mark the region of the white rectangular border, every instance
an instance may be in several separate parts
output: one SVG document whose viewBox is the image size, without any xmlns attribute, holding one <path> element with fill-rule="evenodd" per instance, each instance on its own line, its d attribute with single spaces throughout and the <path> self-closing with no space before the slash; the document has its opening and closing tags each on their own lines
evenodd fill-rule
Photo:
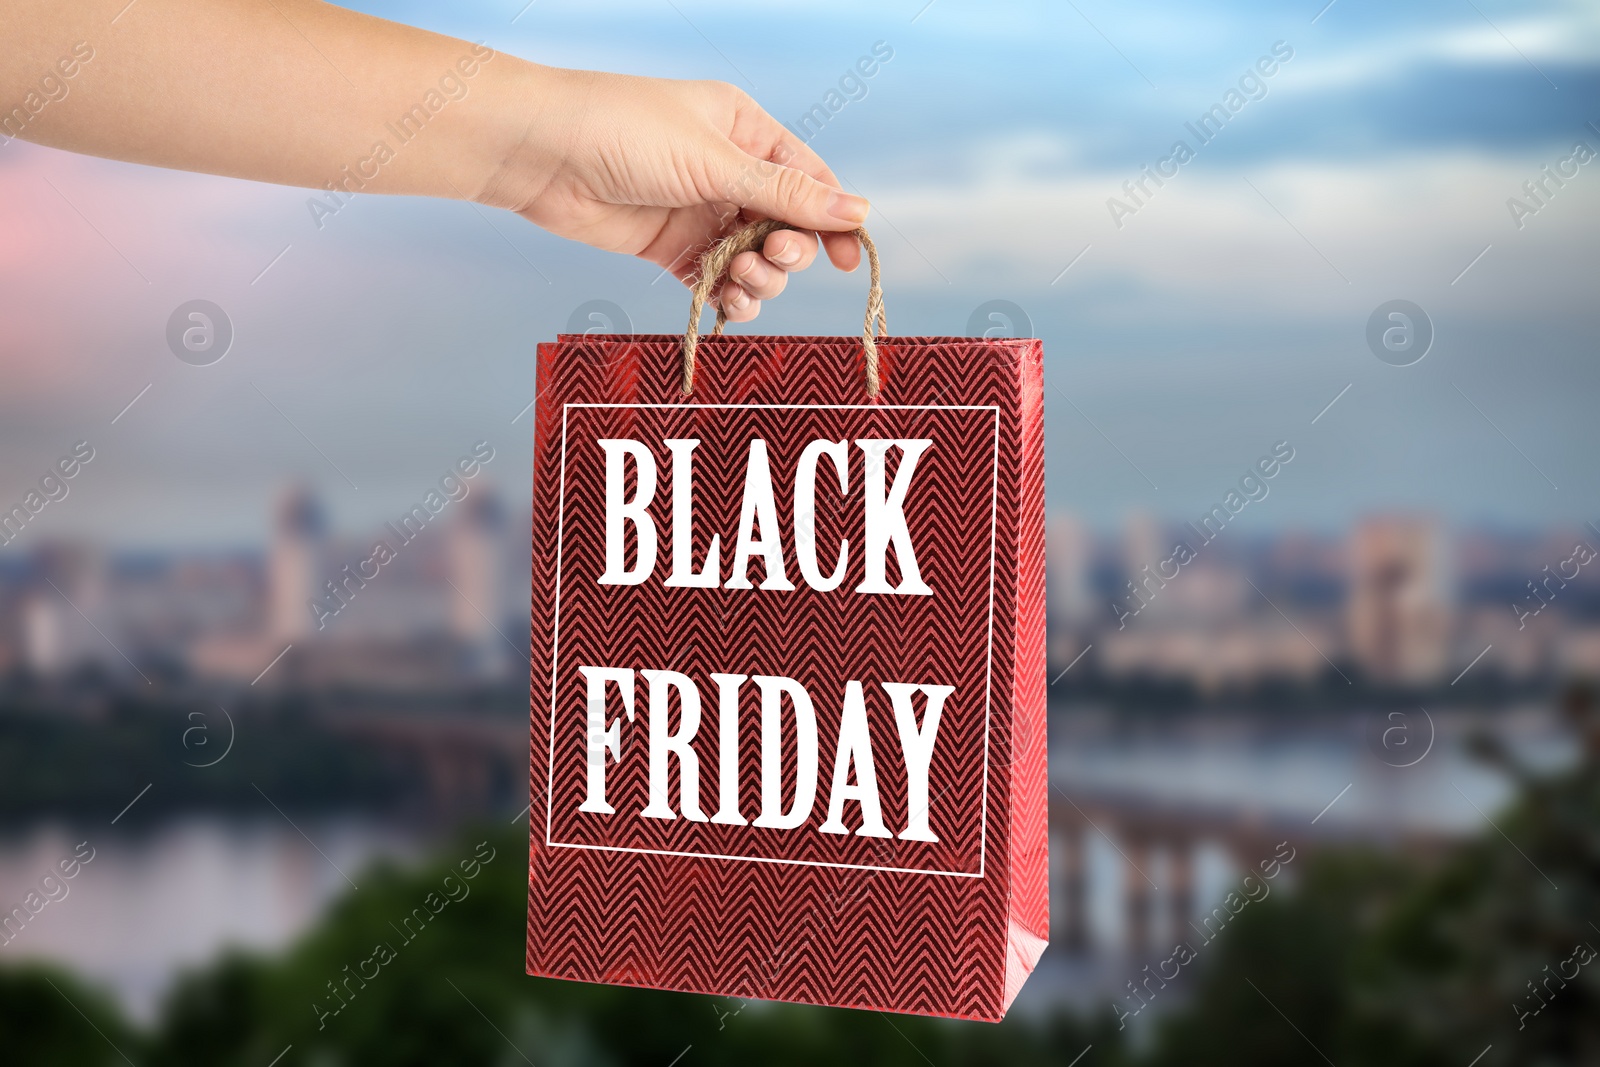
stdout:
<svg viewBox="0 0 1600 1067">
<path fill-rule="evenodd" d="M 998 405 L 898 405 L 876 404 L 838 405 L 768 404 L 566 403 L 562 404 L 561 467 L 558 492 L 558 533 L 555 600 L 552 638 L 550 727 L 547 748 L 547 810 L 545 843 L 547 847 L 665 855 L 704 859 L 714 859 L 982 879 L 986 862 L 987 787 L 992 696 L 995 567 L 998 491 Z M 573 408 L 676 409 L 883 410 L 936 411 L 990 411 L 994 417 L 991 504 L 990 588 L 985 692 L 984 765 L 980 791 L 980 867 L 977 873 L 746 856 L 560 842 L 552 841 L 554 732 L 556 727 L 561 598 L 561 574 L 564 522 L 567 414 Z"/>
</svg>

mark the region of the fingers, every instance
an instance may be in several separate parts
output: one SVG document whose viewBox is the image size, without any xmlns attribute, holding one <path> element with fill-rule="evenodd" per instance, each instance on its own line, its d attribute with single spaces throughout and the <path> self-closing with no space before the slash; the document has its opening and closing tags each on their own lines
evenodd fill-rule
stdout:
<svg viewBox="0 0 1600 1067">
<path fill-rule="evenodd" d="M 847 231 L 861 225 L 867 217 L 870 205 L 864 198 L 833 188 L 796 168 L 768 164 L 773 170 L 753 189 L 747 205 L 765 216 L 821 232 Z"/>
<path fill-rule="evenodd" d="M 760 302 L 777 297 L 785 288 L 789 272 L 805 269 L 815 260 L 819 243 L 814 235 L 783 229 L 768 236 L 760 253 L 749 251 L 736 256 L 730 266 L 728 280 L 720 295 L 720 303 L 731 321 L 744 322 L 758 315 Z"/>
<path fill-rule="evenodd" d="M 750 251 L 742 253 L 735 257 L 730 265 L 728 279 L 739 284 L 752 296 L 760 300 L 772 299 L 782 292 L 789 272 L 803 269 L 815 259 L 817 243 L 813 235 L 789 231 L 781 231 L 768 236 L 761 253 Z"/>
<path fill-rule="evenodd" d="M 752 320 L 759 314 L 760 300 L 752 297 L 740 284 L 731 282 L 724 285 L 719 305 L 729 321 L 742 323 Z"/>
<path fill-rule="evenodd" d="M 822 234 L 822 241 L 829 259 L 837 268 L 847 272 L 854 271 L 861 263 L 862 253 L 859 241 L 851 234 Z"/>
<path fill-rule="evenodd" d="M 774 119 L 752 99 L 741 94 L 738 100 L 738 107 L 729 137 L 744 152 L 759 159 L 800 170 L 821 182 L 836 189 L 842 188 L 840 181 L 811 147 L 794 137 L 788 129 Z"/>
<path fill-rule="evenodd" d="M 729 321 L 743 323 L 757 318 L 762 301 L 775 298 L 784 291 L 789 273 L 805 269 L 815 262 L 819 247 L 818 234 L 785 229 L 768 235 L 760 252 L 750 251 L 741 253 L 731 262 L 725 282 L 713 299 L 713 305 L 723 309 Z M 821 245 L 827 249 L 830 260 L 843 270 L 852 271 L 858 266 L 861 256 L 860 244 L 852 234 L 822 234 Z M 693 260 L 681 271 L 674 270 L 687 285 L 693 285 L 695 280 Z"/>
<path fill-rule="evenodd" d="M 761 253 L 767 261 L 784 271 L 803 270 L 813 262 L 817 253 L 817 239 L 815 235 L 791 230 L 781 230 L 767 236 Z"/>
<path fill-rule="evenodd" d="M 864 222 L 870 206 L 864 198 L 842 191 L 839 181 L 818 155 L 742 93 L 736 95 L 732 127 L 727 133 L 730 151 L 720 160 L 720 190 L 749 217 L 777 219 L 796 227 L 769 235 L 759 255 L 751 251 L 736 257 L 717 300 L 730 321 L 743 322 L 756 318 L 763 300 L 773 299 L 783 291 L 789 271 L 802 269 L 814 262 L 819 242 L 836 268 L 854 271 L 862 259 L 858 240 L 848 232 Z"/>
<path fill-rule="evenodd" d="M 772 123 L 778 130 L 777 139 L 767 154 L 768 158 L 779 164 L 786 164 L 800 169 L 820 181 L 837 189 L 841 186 L 838 179 L 809 146 L 791 139 L 782 127 Z M 824 232 L 820 235 L 830 261 L 838 268 L 847 272 L 852 271 L 859 265 L 861 257 L 858 241 L 848 233 L 834 233 Z"/>
<path fill-rule="evenodd" d="M 753 252 L 745 252 L 736 257 L 730 266 L 728 277 L 730 281 L 740 286 L 748 294 L 758 300 L 772 299 L 781 293 L 786 284 L 787 272 L 773 265 L 763 257 Z"/>
<path fill-rule="evenodd" d="M 805 269 L 814 262 L 818 248 L 817 235 L 782 229 L 768 236 L 761 254 L 746 251 L 735 257 L 730 266 L 728 278 L 717 298 L 717 305 L 723 309 L 730 322 L 746 322 L 758 317 L 761 301 L 775 298 L 784 290 L 789 272 Z M 824 234 L 822 240 L 831 261 L 842 270 L 851 271 L 858 266 L 861 256 L 860 244 L 851 234 Z"/>
<path fill-rule="evenodd" d="M 729 156 L 722 162 L 726 174 L 725 185 L 728 195 L 753 215 L 780 220 L 805 230 L 835 232 L 853 229 L 865 220 L 870 206 L 865 199 L 830 186 L 800 169 L 751 156 L 729 143 Z"/>
<path fill-rule="evenodd" d="M 749 214 L 776 218 L 820 231 L 829 260 L 840 269 L 851 272 L 860 264 L 861 252 L 857 240 L 844 231 L 859 225 L 866 215 L 867 201 L 841 191 L 841 182 L 815 152 L 747 96 L 740 92 L 737 96 L 733 125 L 728 137 L 747 159 L 739 168 L 744 181 L 732 188 L 743 191 L 743 205 Z M 783 196 L 820 198 L 826 194 L 791 177 L 779 177 L 779 172 L 799 172 L 826 189 L 830 187 L 841 199 L 837 203 L 845 216 L 839 224 L 823 225 L 783 209 Z M 775 180 L 793 182 L 794 190 L 768 190 Z M 755 194 L 771 192 L 765 199 Z"/>
</svg>

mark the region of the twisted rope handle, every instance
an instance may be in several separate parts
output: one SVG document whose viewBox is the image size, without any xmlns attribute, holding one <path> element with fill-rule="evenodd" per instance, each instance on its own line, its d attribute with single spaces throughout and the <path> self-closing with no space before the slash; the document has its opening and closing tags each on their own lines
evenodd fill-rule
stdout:
<svg viewBox="0 0 1600 1067">
<path fill-rule="evenodd" d="M 683 339 L 682 392 L 686 397 L 692 393 L 701 314 L 713 291 L 724 281 L 732 260 L 741 253 L 759 248 L 772 232 L 790 227 L 778 220 L 761 220 L 747 225 L 721 239 L 703 254 L 699 262 L 697 280 L 693 288 L 689 322 Z M 865 378 L 868 397 L 876 397 L 880 390 L 878 352 L 874 334 L 875 323 L 879 336 L 887 336 L 888 330 L 882 295 L 879 258 L 874 244 L 865 228 L 859 227 L 849 232 L 861 242 L 869 263 L 869 292 L 862 337 L 865 359 Z M 727 320 L 726 313 L 719 307 L 712 336 L 721 335 Z"/>
</svg>

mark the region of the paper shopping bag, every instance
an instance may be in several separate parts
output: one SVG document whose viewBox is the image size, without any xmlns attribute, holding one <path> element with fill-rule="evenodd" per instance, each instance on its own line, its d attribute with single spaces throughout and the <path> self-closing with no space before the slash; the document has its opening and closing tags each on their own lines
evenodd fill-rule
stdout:
<svg viewBox="0 0 1600 1067">
<path fill-rule="evenodd" d="M 715 994 L 989 1020 L 1001 1019 L 1045 946 L 1048 931 L 1041 343 L 1036 340 L 885 336 L 875 252 L 861 230 L 874 280 L 862 337 L 754 337 L 678 335 L 565 335 L 539 346 L 532 545 L 531 805 L 527 971 L 534 975 Z M 735 235 L 703 260 L 693 318 L 734 253 L 757 245 L 777 224 L 763 222 Z"/>
</svg>

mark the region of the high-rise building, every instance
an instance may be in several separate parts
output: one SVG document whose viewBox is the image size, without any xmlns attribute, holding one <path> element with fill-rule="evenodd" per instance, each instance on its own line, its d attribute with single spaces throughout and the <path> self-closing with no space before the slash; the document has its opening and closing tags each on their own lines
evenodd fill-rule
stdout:
<svg viewBox="0 0 1600 1067">
<path fill-rule="evenodd" d="M 309 489 L 303 486 L 293 486 L 282 493 L 275 509 L 273 536 L 269 550 L 267 604 L 267 628 L 273 641 L 291 642 L 308 637 L 312 632 L 313 615 L 309 606 L 311 599 L 318 595 L 318 576 L 326 530 L 326 522 L 320 505 Z"/>
<path fill-rule="evenodd" d="M 1423 517 L 1388 516 L 1364 520 L 1353 531 L 1350 553 L 1351 580 L 1347 616 L 1351 651 L 1357 663 L 1375 679 L 1403 683 L 1420 683 L 1437 679 L 1446 669 L 1449 644 L 1450 594 L 1442 536 L 1435 521 Z"/>
<path fill-rule="evenodd" d="M 44 674 L 55 674 L 89 664 L 120 670 L 126 662 L 116 648 L 125 642 L 109 609 L 106 557 L 100 551 L 84 545 L 55 542 L 44 545 L 34 555 L 33 564 L 40 579 L 22 604 L 21 631 L 24 658 L 32 669 Z"/>
<path fill-rule="evenodd" d="M 1171 607 L 1170 599 L 1160 595 L 1166 583 L 1159 573 L 1160 563 L 1171 554 L 1171 545 L 1163 544 L 1166 533 L 1160 521 L 1146 512 L 1134 512 L 1126 521 L 1122 545 L 1122 557 L 1125 583 L 1119 590 L 1119 598 L 1125 608 L 1135 610 L 1147 624 L 1151 618 L 1166 615 Z"/>
<path fill-rule="evenodd" d="M 506 520 L 503 504 L 491 486 L 480 483 L 459 506 L 461 510 L 449 527 L 446 539 L 447 567 L 452 588 L 449 615 L 451 633 L 469 649 L 480 672 L 497 674 L 505 667 L 511 650 L 499 629 L 507 606 L 503 543 Z"/>
<path fill-rule="evenodd" d="M 1076 626 L 1087 620 L 1092 611 L 1089 577 L 1092 554 L 1092 540 L 1086 527 L 1076 516 L 1062 513 L 1050 516 L 1046 531 L 1047 567 L 1047 613 L 1052 624 Z"/>
</svg>

